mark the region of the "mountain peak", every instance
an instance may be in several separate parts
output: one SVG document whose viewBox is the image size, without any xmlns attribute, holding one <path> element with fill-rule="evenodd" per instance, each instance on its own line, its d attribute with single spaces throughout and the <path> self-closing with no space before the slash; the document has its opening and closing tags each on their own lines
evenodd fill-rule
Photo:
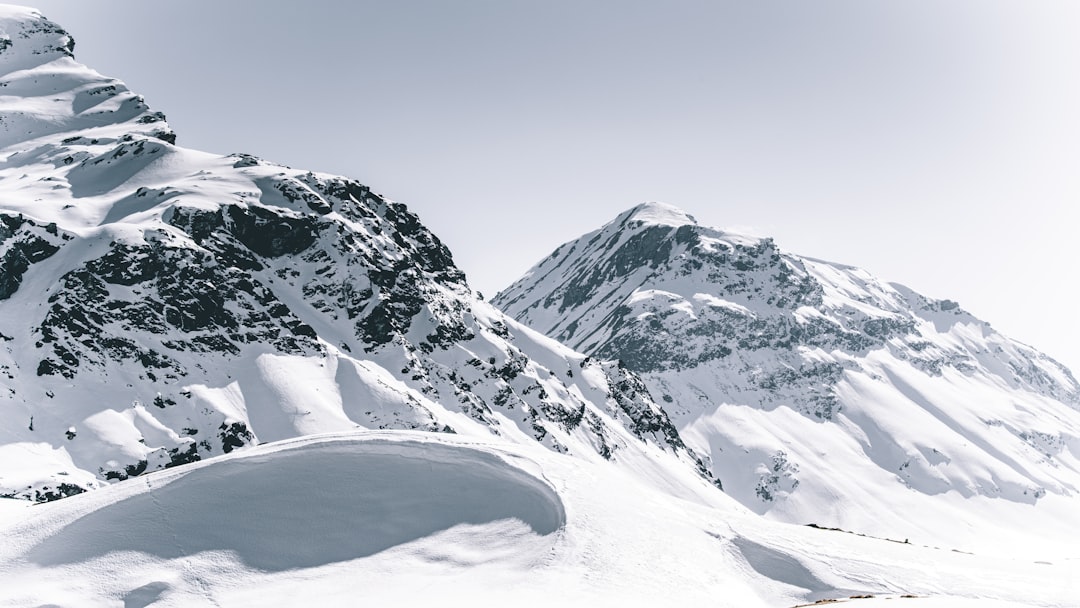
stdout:
<svg viewBox="0 0 1080 608">
<path fill-rule="evenodd" d="M 247 155 L 219 156 L 179 147 L 163 116 L 123 84 L 73 60 L 68 33 L 33 10 L 0 6 L 0 308 L 0 436 L 0 497 L 50 501 L 159 469 L 187 464 L 254 444 L 310 434 L 359 429 L 423 430 L 489 437 L 623 463 L 646 457 L 642 450 L 667 450 L 705 476 L 705 464 L 689 453 L 662 411 L 631 372 L 571 351 L 532 333 L 476 298 L 446 247 L 408 209 L 347 178 L 278 166 Z"/>
<path fill-rule="evenodd" d="M 835 498 L 843 495 L 846 513 L 831 516 L 827 525 L 879 534 L 907 525 L 901 502 L 941 514 L 952 508 L 935 497 L 947 492 L 981 500 L 1011 502 L 1019 511 L 1049 495 L 1070 496 L 1080 473 L 1067 446 L 1080 428 L 1080 386 L 1069 371 L 1038 351 L 1007 339 L 948 300 L 934 300 L 877 279 L 865 270 L 786 253 L 770 239 L 735 234 L 697 225 L 675 208 L 654 203 L 636 207 L 602 228 L 563 245 L 491 301 L 511 316 L 592 357 L 618 360 L 641 378 L 650 394 L 659 400 L 689 447 L 710 459 L 728 494 L 759 513 L 771 512 L 792 522 L 822 520 Z M 842 445 L 851 459 L 837 456 Z"/>
<path fill-rule="evenodd" d="M 35 64 L 40 64 L 63 56 L 72 57 L 75 44 L 73 38 L 63 29 L 43 16 L 38 10 L 22 6 L 8 5 L 0 5 L 0 63 L 10 68 L 12 63 L 21 64 L 28 60 Z M 24 69 L 33 66 L 27 65 L 16 65 L 14 69 Z"/>
<path fill-rule="evenodd" d="M 660 202 L 645 202 L 634 207 L 620 215 L 615 222 L 621 224 L 631 221 L 640 222 L 646 224 L 678 227 L 689 224 L 697 225 L 696 219 L 679 208 L 669 204 Z"/>
<path fill-rule="evenodd" d="M 16 20 L 31 19 L 40 17 L 40 12 L 36 9 L 24 6 L 5 4 L 0 4 L 0 23 L 10 20 Z"/>
</svg>

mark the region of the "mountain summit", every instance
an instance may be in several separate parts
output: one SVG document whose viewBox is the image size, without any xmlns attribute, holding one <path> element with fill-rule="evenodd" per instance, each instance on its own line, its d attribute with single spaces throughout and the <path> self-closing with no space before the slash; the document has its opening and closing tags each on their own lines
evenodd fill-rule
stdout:
<svg viewBox="0 0 1080 608">
<path fill-rule="evenodd" d="M 852 269 L 791 256 L 768 241 L 705 229 L 677 209 L 648 203 L 559 251 L 500 301 L 523 318 L 590 350 L 586 356 L 529 328 L 477 298 L 444 245 L 408 209 L 351 179 L 284 167 L 244 154 L 221 156 L 180 148 L 166 121 L 123 85 L 74 61 L 70 35 L 32 10 L 0 6 L 0 539 L 0 606 L 593 605 L 793 606 L 852 600 L 869 605 L 970 606 L 1075 606 L 1076 436 L 1075 381 L 1051 361 L 994 333 L 949 302 L 929 301 Z M 872 531 L 898 542 L 766 520 L 718 490 L 711 471 L 719 472 L 734 496 L 771 517 Z M 899 542 L 910 530 L 934 542 Z"/>
<path fill-rule="evenodd" d="M 976 520 L 988 527 L 1012 505 L 1068 504 L 1080 488 L 1080 388 L 1069 371 L 1045 355 L 1001 335 L 951 301 L 928 299 L 901 285 L 886 283 L 859 269 L 783 252 L 773 241 L 705 227 L 672 206 L 650 203 L 633 208 L 599 229 L 561 246 L 492 301 L 518 320 L 590 355 L 616 359 L 642 376 L 652 395 L 663 404 L 689 445 L 711 457 L 715 473 L 730 494 L 755 511 L 797 523 L 813 522 L 887 536 L 923 534 L 934 525 L 911 520 L 910 513 L 928 509 Z"/>
<path fill-rule="evenodd" d="M 35 11 L 10 7 L 0 10 L 0 371 L 0 407 L 5 413 L 0 442 L 0 495 L 47 501 L 161 468 L 177 466 L 259 443 L 310 434 L 359 429 L 414 429 L 539 443 L 552 450 L 625 463 L 664 450 L 704 473 L 704 465 L 686 449 L 676 430 L 633 373 L 614 364 L 580 355 L 512 321 L 476 296 L 444 245 L 408 209 L 349 179 L 279 166 L 245 154 L 221 156 L 180 148 L 164 117 L 123 85 L 74 61 L 71 36 Z"/>
<path fill-rule="evenodd" d="M 619 216 L 615 222 L 632 222 L 655 225 L 677 227 L 688 224 L 696 224 L 696 220 L 677 207 L 661 202 L 648 202 L 636 206 Z"/>
</svg>

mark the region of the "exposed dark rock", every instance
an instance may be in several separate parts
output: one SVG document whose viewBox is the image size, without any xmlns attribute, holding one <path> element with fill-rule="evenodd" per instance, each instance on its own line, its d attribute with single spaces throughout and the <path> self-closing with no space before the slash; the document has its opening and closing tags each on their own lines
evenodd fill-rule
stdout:
<svg viewBox="0 0 1080 608">
<path fill-rule="evenodd" d="M 54 490 L 47 486 L 35 491 L 34 501 L 39 503 L 55 501 L 63 498 L 83 493 L 85 489 L 77 485 L 65 483 L 60 483 Z"/>
<path fill-rule="evenodd" d="M 242 447 L 252 442 L 254 437 L 244 422 L 233 422 L 231 423 L 222 423 L 219 428 L 219 435 L 224 453 L 229 453 L 235 449 Z"/>
<path fill-rule="evenodd" d="M 168 450 L 170 459 L 168 463 L 164 464 L 164 468 L 169 468 L 189 463 L 198 462 L 201 458 L 197 451 L 198 446 L 195 441 L 191 441 L 184 450 L 179 447 Z"/>
<path fill-rule="evenodd" d="M 229 205 L 226 212 L 231 223 L 228 227 L 231 233 L 242 243 L 258 255 L 273 258 L 288 254 L 294 255 L 303 251 L 312 245 L 317 237 L 317 221 L 308 217 L 290 217 L 262 207 L 250 207 L 244 208 L 237 205 Z"/>
<path fill-rule="evenodd" d="M 56 224 L 40 225 L 20 215 L 0 213 L 0 249 L 3 253 L 0 257 L 0 300 L 8 299 L 17 291 L 24 275 L 32 264 L 45 260 L 57 252 L 59 247 L 55 242 L 59 233 Z M 65 234 L 63 238 L 71 238 Z"/>
</svg>

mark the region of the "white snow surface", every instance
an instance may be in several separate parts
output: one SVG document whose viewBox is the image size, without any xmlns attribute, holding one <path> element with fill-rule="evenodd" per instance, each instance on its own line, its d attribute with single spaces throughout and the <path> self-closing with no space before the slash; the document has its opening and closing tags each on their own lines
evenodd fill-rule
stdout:
<svg viewBox="0 0 1080 608">
<path fill-rule="evenodd" d="M 394 605 L 436 602 L 442 605 L 635 605 L 790 606 L 826 599 L 846 600 L 853 606 L 1075 606 L 1078 562 L 1065 556 L 1052 560 L 986 556 L 766 521 L 738 506 L 687 469 L 659 461 L 652 469 L 674 486 L 665 491 L 629 471 L 547 451 L 540 446 L 404 431 L 360 432 L 293 439 L 116 484 L 99 491 L 0 515 L 6 542 L 0 549 L 0 606 L 189 606 Z"/>
<path fill-rule="evenodd" d="M 876 536 L 1006 554 L 1056 546 L 1064 552 L 1080 520 L 1080 388 L 1069 370 L 1037 351 L 1003 336 L 950 301 L 932 301 L 903 286 L 882 282 L 863 270 L 783 252 L 770 240 L 704 227 L 669 207 L 646 204 L 625 212 L 600 229 L 561 246 L 492 301 L 517 319 L 592 356 L 619 359 L 642 377 L 656 401 L 662 404 L 691 448 L 711 459 L 712 470 L 730 496 L 771 520 L 840 528 Z M 647 219 L 662 211 L 665 222 Z"/>
<path fill-rule="evenodd" d="M 443 245 L 403 207 L 346 178 L 293 169 L 244 155 L 219 156 L 179 147 L 164 117 L 120 83 L 74 61 L 70 35 L 32 10 L 8 7 L 0 15 L 0 338 L 0 405 L 6 413 L 1 429 L 0 495 L 46 501 L 157 469 L 301 435 L 360 429 L 418 429 L 541 443 L 549 449 L 623 463 L 655 450 L 666 450 L 696 468 L 696 458 L 649 421 L 667 419 L 646 393 L 614 388 L 620 373 L 521 326 L 475 296 Z"/>
<path fill-rule="evenodd" d="M 677 227 L 689 223 L 695 223 L 694 218 L 675 206 L 660 202 L 647 202 L 633 208 L 624 214 L 628 220 L 654 225 Z"/>
<path fill-rule="evenodd" d="M 1030 386 L 1065 387 L 1072 377 L 1041 358 L 1024 378 L 1012 379 L 995 348 L 1023 358 L 1032 352 L 940 309 L 920 318 L 936 349 L 984 349 L 977 366 L 1000 366 L 997 384 L 947 369 L 934 381 L 897 368 L 908 348 L 877 349 L 846 370 L 840 389 L 898 406 L 898 414 L 881 417 L 847 405 L 831 422 L 812 420 L 791 404 L 751 405 L 716 400 L 715 387 L 731 380 L 698 366 L 684 376 L 646 375 L 691 440 L 730 487 L 730 496 L 713 486 L 633 374 L 532 331 L 475 297 L 438 242 L 405 208 L 344 178 L 283 167 L 244 155 L 223 157 L 178 147 L 165 119 L 122 84 L 74 61 L 69 34 L 31 9 L 0 5 L 0 409 L 0 495 L 0 526 L 0 606 L 87 606 L 502 605 L 645 605 L 788 606 L 833 598 L 855 606 L 1075 606 L 1077 571 L 1073 545 L 1045 541 L 1075 511 L 1074 415 Z M 760 301 L 726 296 L 690 276 L 651 286 L 632 299 L 632 317 L 647 322 L 659 312 L 686 326 L 720 315 L 760 315 Z M 876 315 L 857 290 L 867 279 L 841 268 L 790 259 L 797 273 L 839 273 L 821 299 L 857 314 Z M 944 428 L 920 419 L 928 434 L 896 432 L 945 386 L 980 400 L 952 413 Z M 738 475 L 759 482 L 779 446 L 800 446 L 771 487 L 782 499 L 760 516 Z M 647 204 L 627 213 L 621 222 L 676 232 L 693 220 L 670 206 Z M 708 232 L 698 242 L 711 252 L 760 246 L 752 237 Z M 902 456 L 921 474 L 904 483 L 881 472 Z M 581 317 L 579 336 L 599 332 L 606 304 Z M 834 470 L 850 476 L 830 494 L 810 489 Z M 828 309 L 799 307 L 800 318 L 843 324 Z M 851 361 L 845 353 L 808 349 L 805 360 Z M 794 524 L 844 524 L 871 537 Z M 900 288 L 879 286 L 896 303 L 918 298 Z M 616 249 L 634 234 L 599 233 Z M 984 523 L 996 518 L 1003 534 L 989 538 Z M 1041 461 L 1010 439 L 1021 433 Z M 648 264 L 624 269 L 643 282 Z"/>
</svg>

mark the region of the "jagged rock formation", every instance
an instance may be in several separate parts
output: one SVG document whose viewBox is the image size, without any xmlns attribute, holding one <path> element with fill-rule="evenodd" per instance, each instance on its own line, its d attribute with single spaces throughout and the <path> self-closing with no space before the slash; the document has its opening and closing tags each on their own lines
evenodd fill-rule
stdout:
<svg viewBox="0 0 1080 608">
<path fill-rule="evenodd" d="M 1069 371 L 1040 352 L 1002 336 L 949 300 L 930 300 L 905 287 L 880 281 L 859 269 L 782 252 L 771 239 L 747 237 L 701 226 L 680 210 L 661 204 L 644 204 L 625 213 L 600 229 L 562 246 L 492 301 L 518 320 L 594 357 L 616 358 L 642 376 L 653 396 L 664 406 L 691 447 L 711 455 L 715 473 L 725 481 L 725 489 L 750 508 L 802 523 L 818 521 L 849 527 L 878 527 L 904 506 L 932 504 L 921 499 L 951 493 L 1032 504 L 1047 494 L 1074 496 L 1080 488 L 1080 388 Z"/>
<path fill-rule="evenodd" d="M 0 495 L 43 501 L 77 493 L 106 481 L 191 462 L 260 442 L 352 428 L 429 430 L 539 442 L 553 450 L 619 461 L 621 454 L 666 451 L 703 470 L 705 465 L 687 450 L 674 427 L 629 371 L 578 354 L 511 321 L 475 295 L 444 245 L 409 210 L 352 180 L 280 166 L 244 154 L 222 157 L 180 148 L 165 119 L 117 80 L 106 78 L 73 60 L 71 36 L 33 11 L 9 8 L 0 20 L 0 351 L 0 408 L 4 412 L 0 450 Z"/>
</svg>

